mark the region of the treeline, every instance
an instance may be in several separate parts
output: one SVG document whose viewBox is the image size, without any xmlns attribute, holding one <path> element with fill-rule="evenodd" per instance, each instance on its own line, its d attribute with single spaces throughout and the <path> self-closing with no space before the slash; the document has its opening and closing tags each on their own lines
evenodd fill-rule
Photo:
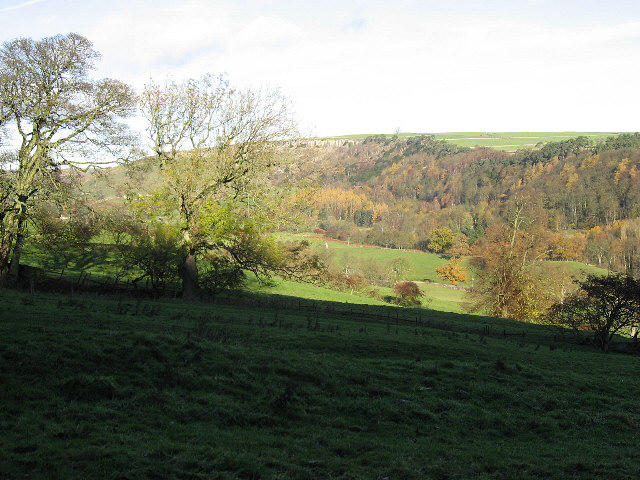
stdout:
<svg viewBox="0 0 640 480">
<path fill-rule="evenodd" d="M 413 199 L 442 208 L 464 205 L 470 211 L 485 203 L 495 205 L 516 194 L 530 193 L 539 199 L 547 213 L 550 228 L 558 230 L 585 229 L 640 215 L 640 149 L 609 150 L 596 153 L 586 149 L 563 157 L 555 156 L 536 163 L 529 162 L 527 153 L 510 156 L 501 152 L 486 150 L 440 159 L 413 155 L 385 170 L 369 185 L 381 187 L 391 192 L 396 199 Z"/>
<path fill-rule="evenodd" d="M 438 140 L 432 135 L 422 135 L 401 140 L 396 135 L 389 137 L 383 134 L 368 136 L 363 142 L 364 145 L 371 144 L 380 144 L 386 146 L 382 154 L 371 165 L 363 165 L 358 163 L 347 166 L 346 173 L 350 178 L 351 183 L 355 184 L 375 179 L 387 168 L 414 154 L 425 154 L 439 159 L 456 153 L 469 152 L 469 148 L 456 146 L 443 140 Z"/>
</svg>

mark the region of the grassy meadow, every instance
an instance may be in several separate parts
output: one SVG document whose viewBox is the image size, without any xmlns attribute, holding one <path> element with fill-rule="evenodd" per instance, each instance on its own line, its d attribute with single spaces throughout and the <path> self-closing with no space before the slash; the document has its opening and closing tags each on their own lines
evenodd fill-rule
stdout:
<svg viewBox="0 0 640 480">
<path fill-rule="evenodd" d="M 465 312 L 464 304 L 469 301 L 465 294 L 464 287 L 470 287 L 472 282 L 461 283 L 457 288 L 451 288 L 447 285 L 443 285 L 435 270 L 446 263 L 447 259 L 433 253 L 408 250 L 389 249 L 353 244 L 325 239 L 312 234 L 278 234 L 280 239 L 286 241 L 299 241 L 304 239 L 309 242 L 313 251 L 326 254 L 330 265 L 335 269 L 342 269 L 347 262 L 353 270 L 361 269 L 363 265 L 374 263 L 380 265 L 389 264 L 395 260 L 401 259 L 407 268 L 403 273 L 402 279 L 417 282 L 424 295 L 422 300 L 423 306 L 440 311 L 461 313 Z M 290 295 L 312 299 L 327 299 L 351 303 L 377 305 L 385 303 L 365 295 L 367 292 L 340 292 L 292 282 L 276 280 L 273 285 L 261 286 L 251 280 L 248 287 L 252 291 L 283 295 Z M 374 289 L 378 291 L 381 297 L 393 297 L 392 288 L 371 285 L 369 290 Z"/>
<path fill-rule="evenodd" d="M 104 478 L 113 479 L 184 478 L 273 479 L 287 478 L 394 479 L 455 478 L 546 479 L 631 479 L 640 476 L 638 393 L 637 357 L 602 353 L 559 340 L 559 333 L 546 327 L 503 320 L 427 310 L 278 299 L 256 294 L 237 299 L 230 305 L 87 295 L 28 294 L 0 289 L 0 430 L 0 477 L 5 478 Z"/>
<path fill-rule="evenodd" d="M 335 267 L 350 261 L 357 263 L 373 262 L 383 264 L 398 259 L 403 259 L 407 267 L 403 273 L 403 280 L 434 282 L 440 281 L 435 269 L 445 264 L 448 260 L 436 254 L 411 250 L 402 250 L 360 245 L 326 239 L 312 234 L 279 234 L 279 239 L 296 241 L 305 240 L 309 242 L 313 250 L 320 253 L 325 252 L 330 263 Z"/>
<path fill-rule="evenodd" d="M 329 261 L 333 268 L 343 268 L 347 262 L 356 270 L 366 263 L 388 264 L 394 260 L 402 259 L 408 267 L 401 279 L 417 282 L 424 294 L 423 306 L 436 310 L 459 313 L 466 313 L 465 305 L 471 302 L 464 289 L 473 286 L 475 273 L 470 269 L 468 258 L 463 260 L 463 264 L 468 268 L 469 281 L 461 283 L 455 287 L 450 286 L 437 276 L 436 269 L 449 260 L 436 254 L 409 250 L 388 249 L 371 246 L 365 246 L 321 238 L 312 234 L 279 234 L 280 240 L 293 241 L 307 240 L 314 251 L 326 254 Z M 261 286 L 250 280 L 249 289 L 253 291 L 283 295 L 290 295 L 312 299 L 327 299 L 352 303 L 376 305 L 382 303 L 367 296 L 362 292 L 344 293 L 313 286 L 284 281 L 276 280 L 273 285 Z M 574 276 L 579 277 L 585 274 L 608 274 L 606 269 L 576 261 L 550 261 L 541 263 L 540 269 L 551 268 L 565 272 L 568 277 Z M 384 297 L 392 297 L 393 293 L 391 288 L 372 286 Z"/>
<path fill-rule="evenodd" d="M 247 288 L 249 292 L 309 300 L 330 301 L 358 305 L 388 306 L 389 302 L 373 298 L 362 291 L 343 292 L 308 284 L 279 279 L 274 279 L 270 285 L 259 284 L 254 277 L 249 277 Z M 423 307 L 444 312 L 465 313 L 464 305 L 469 301 L 464 290 L 449 288 L 440 284 L 418 284 L 423 293 L 422 302 Z M 393 297 L 393 289 L 386 287 L 372 287 L 379 292 L 381 297 Z"/>
<path fill-rule="evenodd" d="M 539 143 L 556 142 L 580 136 L 585 136 L 596 142 L 603 140 L 608 137 L 617 135 L 621 132 L 445 132 L 432 134 L 436 139 L 445 140 L 461 147 L 485 147 L 512 152 L 524 148 L 535 148 Z M 371 134 L 359 134 L 336 137 L 334 138 L 346 138 L 356 140 L 363 140 Z M 405 138 L 429 134 L 423 133 L 403 133 L 397 134 L 401 138 Z M 393 133 L 386 136 L 391 137 Z"/>
</svg>

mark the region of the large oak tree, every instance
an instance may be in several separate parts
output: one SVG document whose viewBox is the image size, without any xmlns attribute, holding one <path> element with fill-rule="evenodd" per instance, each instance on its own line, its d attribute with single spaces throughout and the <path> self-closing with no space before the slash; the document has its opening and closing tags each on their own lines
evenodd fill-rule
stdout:
<svg viewBox="0 0 640 480">
<path fill-rule="evenodd" d="M 186 253 L 181 266 L 182 294 L 186 298 L 197 296 L 199 287 L 197 257 L 205 251 L 222 248 L 236 260 L 257 267 L 252 252 L 260 251 L 261 247 L 256 244 L 255 221 L 242 224 L 235 219 L 231 223 L 236 227 L 227 230 L 228 221 L 221 217 L 220 212 L 228 212 L 233 216 L 231 205 L 245 205 L 248 209 L 252 195 L 268 170 L 276 164 L 282 151 L 276 141 L 291 137 L 296 131 L 288 101 L 277 91 L 241 89 L 231 87 L 225 77 L 208 76 L 180 82 L 149 83 L 141 95 L 141 108 L 147 123 L 148 135 L 163 185 L 155 192 L 158 208 L 164 208 L 165 215 L 177 221 L 182 232 L 182 242 Z"/>
<path fill-rule="evenodd" d="M 94 164 L 107 161 L 113 162 L 130 149 L 132 138 L 120 118 L 131 115 L 136 109 L 135 96 L 131 88 L 122 82 L 111 79 L 94 79 L 89 76 L 99 55 L 89 40 L 77 34 L 72 33 L 37 40 L 22 38 L 4 43 L 0 51 L 0 126 L 4 127 L 7 146 L 13 146 L 13 138 L 18 143 L 2 166 L 0 204 L 0 285 L 17 275 L 29 212 L 35 200 L 54 185 L 62 167 Z"/>
</svg>

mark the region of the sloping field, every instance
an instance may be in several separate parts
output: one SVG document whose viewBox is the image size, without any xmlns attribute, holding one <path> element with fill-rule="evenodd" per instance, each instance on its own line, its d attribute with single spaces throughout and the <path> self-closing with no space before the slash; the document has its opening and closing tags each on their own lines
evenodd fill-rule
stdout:
<svg viewBox="0 0 640 480">
<path fill-rule="evenodd" d="M 335 268 L 343 269 L 346 263 L 351 265 L 352 272 L 368 262 L 388 266 L 393 260 L 402 259 L 407 268 L 403 280 L 417 281 L 424 294 L 423 305 L 432 309 L 448 312 L 465 313 L 465 304 L 471 302 L 463 288 L 473 287 L 475 274 L 469 269 L 469 281 L 452 288 L 438 277 L 435 269 L 446 263 L 448 260 L 432 253 L 409 250 L 388 249 L 372 246 L 366 246 L 328 239 L 312 234 L 279 234 L 280 240 L 299 241 L 303 239 L 307 240 L 315 251 L 329 253 L 328 257 Z M 291 295 L 311 299 L 323 299 L 360 304 L 381 304 L 381 302 L 366 296 L 363 292 L 346 293 L 287 281 L 276 280 L 272 286 L 260 286 L 252 281 L 249 287 L 251 291 L 283 295 Z M 550 261 L 541 263 L 540 268 L 544 269 L 548 267 L 565 270 L 567 278 L 573 275 L 580 277 L 586 274 L 595 274 L 606 275 L 608 270 L 576 261 Z M 392 289 L 372 285 L 383 296 L 393 296 Z M 468 260 L 462 262 L 468 266 Z"/>
<path fill-rule="evenodd" d="M 236 306 L 136 300 L 125 297 L 30 295 L 0 289 L 0 478 L 223 479 L 335 478 L 344 479 L 567 479 L 634 479 L 640 476 L 640 408 L 637 357 L 608 354 L 553 340 L 557 332 L 541 327 L 502 320 L 389 307 L 346 306 L 327 302 L 299 305 L 261 297 L 238 299 Z"/>
<path fill-rule="evenodd" d="M 401 250 L 355 244 L 329 239 L 311 234 L 279 234 L 279 239 L 296 241 L 307 240 L 315 251 L 326 252 L 334 266 L 342 266 L 351 259 L 362 262 L 375 262 L 381 264 L 398 259 L 403 259 L 408 267 L 402 280 L 437 282 L 438 278 L 436 269 L 448 261 L 436 254 L 414 250 Z"/>
</svg>

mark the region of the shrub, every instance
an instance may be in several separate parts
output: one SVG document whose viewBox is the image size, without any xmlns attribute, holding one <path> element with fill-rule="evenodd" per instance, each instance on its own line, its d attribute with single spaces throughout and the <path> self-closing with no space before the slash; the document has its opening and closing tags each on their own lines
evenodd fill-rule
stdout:
<svg viewBox="0 0 640 480">
<path fill-rule="evenodd" d="M 448 262 L 440 267 L 436 268 L 437 275 L 442 279 L 449 281 L 450 284 L 455 285 L 459 282 L 468 282 L 468 277 L 465 268 L 462 266 L 459 258 L 453 258 Z"/>
<path fill-rule="evenodd" d="M 382 297 L 379 290 L 375 288 L 368 290 L 367 294 L 369 297 L 378 300 L 382 300 Z"/>
<path fill-rule="evenodd" d="M 347 284 L 351 290 L 362 290 L 368 286 L 368 281 L 362 274 L 356 273 L 346 277 L 345 280 Z"/>
<path fill-rule="evenodd" d="M 246 275 L 240 266 L 227 257 L 214 254 L 206 257 L 207 265 L 203 272 L 200 275 L 200 286 L 204 292 L 214 296 L 226 290 L 231 290 L 238 289 L 244 285 L 246 281 Z"/>
<path fill-rule="evenodd" d="M 420 305 L 423 293 L 415 282 L 406 281 L 395 284 L 394 289 L 394 303 L 404 306 L 413 306 Z"/>
</svg>

